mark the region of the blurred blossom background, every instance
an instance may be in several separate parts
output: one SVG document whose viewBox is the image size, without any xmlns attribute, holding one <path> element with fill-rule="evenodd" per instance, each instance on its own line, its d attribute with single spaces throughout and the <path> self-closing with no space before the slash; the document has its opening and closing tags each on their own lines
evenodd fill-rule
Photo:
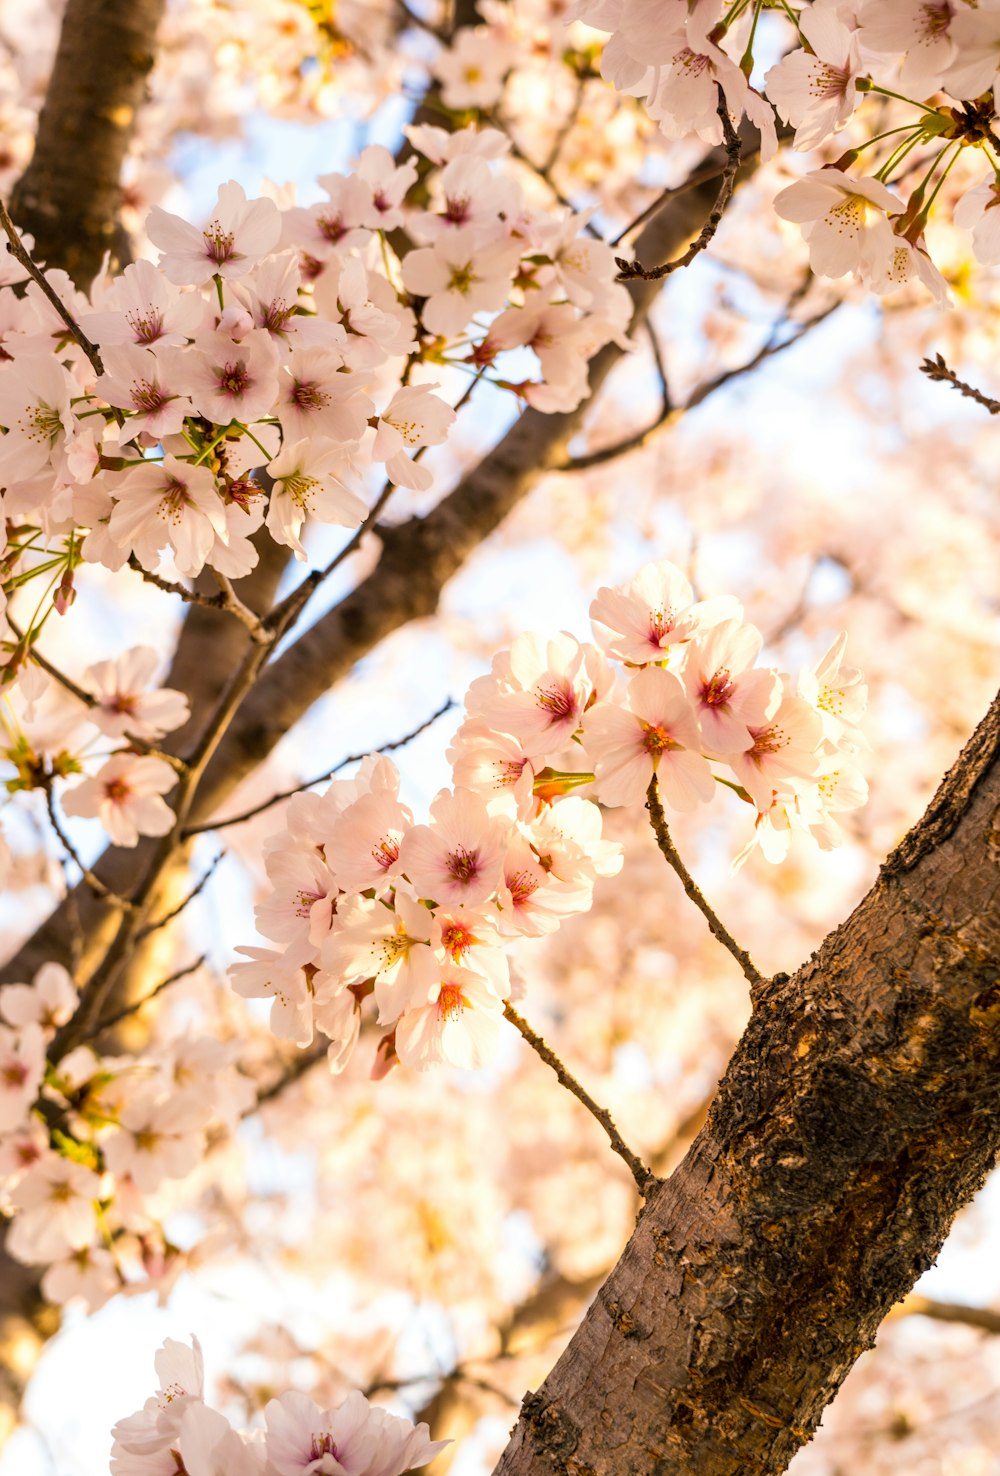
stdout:
<svg viewBox="0 0 1000 1476">
<path fill-rule="evenodd" d="M 940 222 L 932 246 L 955 300 L 943 310 L 917 285 L 879 302 L 848 280 L 810 279 L 800 232 L 775 216 L 770 200 L 806 166 L 784 149 L 738 189 L 710 251 L 665 285 L 648 323 L 593 405 L 570 453 L 583 458 L 658 420 L 664 376 L 676 414 L 630 454 L 546 477 L 448 585 L 437 616 L 399 629 L 308 713 L 229 803 L 230 814 L 407 732 L 464 689 L 519 632 L 565 630 L 589 640 L 588 606 L 599 586 L 624 581 L 649 559 L 675 561 L 701 596 L 734 593 L 765 637 L 763 661 L 793 672 L 817 659 L 840 630 L 869 684 L 867 806 L 848 815 L 846 844 L 828 853 L 800 843 L 778 868 L 756 853 L 735 877 L 729 863 L 749 838 L 750 811 L 728 790 L 672 826 L 678 848 L 723 919 L 763 971 L 793 970 L 868 890 L 885 855 L 918 817 L 995 692 L 1000 630 L 996 425 L 981 409 L 919 374 L 920 359 L 940 350 L 958 371 L 995 388 L 1000 284 L 971 258 L 967 236 Z M 526 1389 L 538 1386 L 630 1234 L 638 1204 L 633 1183 L 596 1126 L 511 1029 L 485 1072 L 396 1070 L 371 1082 L 372 1037 L 338 1078 L 319 1060 L 212 1149 L 195 1174 L 157 1190 L 154 1207 L 182 1256 L 159 1292 L 115 1296 L 90 1316 L 71 1305 L 47 1346 L 5 1349 L 33 1366 L 21 1425 L 0 1455 L 0 1476 L 104 1476 L 113 1421 L 138 1408 L 153 1388 L 152 1356 L 164 1337 L 200 1337 L 217 1403 L 245 1423 L 271 1394 L 293 1386 L 328 1404 L 356 1386 L 457 1441 L 431 1469 L 473 1476 L 491 1469 Z M 395 150 L 436 65 L 443 10 L 428 3 L 171 0 L 125 175 L 124 221 L 139 253 L 155 257 L 142 228 L 152 203 L 201 221 L 224 180 L 309 205 L 320 173 L 345 170 L 370 141 Z M 524 1014 L 608 1109 L 630 1145 L 663 1173 L 684 1154 L 750 1011 L 745 980 L 682 895 L 639 811 L 612 810 L 605 831 L 626 848 L 622 874 L 598 884 L 593 911 L 511 950 Z M 958 1220 L 939 1261 L 885 1325 L 792 1468 L 794 1476 L 995 1476 L 1000 1470 L 1000 1181 L 993 1179 Z M 517 176 L 533 202 L 572 201 L 609 240 L 701 156 L 699 140 L 670 141 L 594 70 L 603 35 L 565 17 L 558 0 L 482 0 L 482 21 L 513 58 L 485 118 L 515 139 Z M 282 805 L 195 847 L 192 875 L 225 856 L 165 942 L 164 971 L 204 952 L 206 965 L 165 994 L 146 1024 L 159 1040 L 194 1031 L 240 1041 L 244 1070 L 270 1080 L 275 1049 L 261 1004 L 238 999 L 224 981 L 236 944 L 257 942 L 252 908 L 267 890 L 259 846 L 285 823 Z M 183 607 L 147 584 L 89 568 L 72 620 L 49 622 L 46 654 L 66 671 L 143 642 L 169 658 Z M 61 22 L 58 0 L 29 0 L 0 10 L 0 195 L 26 164 Z M 0 940 L 10 953 L 57 901 L 63 881 L 35 794 L 19 794 L 3 810 L 14 866 L 0 910 Z M 447 443 L 428 452 L 433 488 L 395 494 L 390 521 L 429 510 L 520 414 L 515 397 L 484 384 Z M 450 774 L 444 751 L 462 716 L 459 704 L 396 754 L 404 799 L 419 817 Z M 315 619 L 375 564 L 367 542 L 324 587 Z M 306 546 L 323 563 L 348 535 L 320 527 Z M 806 160 L 813 168 L 849 147 L 852 126 Z M 453 402 L 465 387 L 459 369 L 441 366 L 442 392 Z M 101 849 L 97 824 L 78 831 L 86 858 Z M 969 183 L 959 164 L 944 188 L 955 199 Z M 992 1327 L 961 1317 L 961 1308 L 993 1311 Z M 762 345 L 796 342 L 753 365 Z M 774 55 L 789 43 L 774 21 Z"/>
</svg>

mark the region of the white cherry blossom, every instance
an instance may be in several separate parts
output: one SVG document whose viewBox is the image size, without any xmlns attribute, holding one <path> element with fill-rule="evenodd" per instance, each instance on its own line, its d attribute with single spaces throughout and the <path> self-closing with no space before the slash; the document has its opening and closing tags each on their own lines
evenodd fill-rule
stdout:
<svg viewBox="0 0 1000 1476">
<path fill-rule="evenodd" d="M 220 187 L 216 204 L 208 224 L 201 230 L 158 206 L 152 208 L 146 224 L 148 238 L 161 249 L 160 267 L 170 282 L 178 284 L 201 284 L 217 275 L 227 280 L 243 276 L 260 260 L 276 247 L 281 231 L 281 217 L 273 201 L 263 198 L 248 200 L 242 187 L 233 180 Z"/>
<path fill-rule="evenodd" d="M 894 238 L 889 217 L 902 211 L 902 202 L 877 179 L 852 176 L 830 167 L 813 171 L 779 193 L 774 199 L 774 209 L 784 219 L 799 223 L 809 247 L 810 265 L 818 275 L 839 277 L 853 270 L 877 271 L 891 254 Z"/>
</svg>

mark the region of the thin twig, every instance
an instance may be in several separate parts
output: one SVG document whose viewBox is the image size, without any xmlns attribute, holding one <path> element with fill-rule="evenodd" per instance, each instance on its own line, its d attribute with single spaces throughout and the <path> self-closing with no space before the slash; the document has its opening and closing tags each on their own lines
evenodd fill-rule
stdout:
<svg viewBox="0 0 1000 1476">
<path fill-rule="evenodd" d="M 206 831 L 214 831 L 252 819 L 272 806 L 332 778 L 346 767 L 359 762 L 371 752 L 382 754 L 390 752 L 407 745 L 455 706 L 454 699 L 448 698 L 442 706 L 418 726 L 401 738 L 388 742 L 373 750 L 347 756 L 323 774 L 274 795 L 248 810 L 221 820 L 204 822 L 188 827 L 184 832 L 184 839 Z"/>
<path fill-rule="evenodd" d="M 272 1083 L 257 1091 L 254 1101 L 242 1115 L 246 1119 L 261 1107 L 278 1096 L 288 1087 L 297 1081 L 327 1056 L 329 1043 L 325 1037 L 320 1036 L 310 1047 L 297 1051 L 294 1057 L 283 1066 L 281 1071 Z"/>
<path fill-rule="evenodd" d="M 646 807 L 650 814 L 651 824 L 659 849 L 680 879 L 687 896 L 703 914 L 713 935 L 734 957 L 752 986 L 758 987 L 767 982 L 753 963 L 748 953 L 740 947 L 708 903 L 684 864 L 670 836 L 664 812 L 659 797 L 657 778 L 654 773 L 647 790 Z"/>
<path fill-rule="evenodd" d="M 645 325 L 660 386 L 661 396 L 660 409 L 656 417 L 649 425 L 616 443 L 567 460 L 559 469 L 566 472 L 582 471 L 608 462 L 643 446 L 662 428 L 681 412 L 672 404 L 659 340 L 651 323 L 647 318 Z"/>
<path fill-rule="evenodd" d="M 202 891 L 214 873 L 225 853 L 220 851 L 211 862 L 203 875 L 179 903 L 161 918 L 142 927 L 136 937 L 137 943 L 152 933 L 162 929 L 179 916 L 184 910 Z"/>
<path fill-rule="evenodd" d="M 38 285 L 64 321 L 72 337 L 85 354 L 98 375 L 103 375 L 104 369 L 98 348 L 83 333 L 80 327 L 24 246 L 16 227 L 2 200 L 0 200 L 0 223 L 8 237 L 7 251 L 14 256 Z"/>
<path fill-rule="evenodd" d="M 99 899 L 126 912 L 131 910 L 133 904 L 109 887 L 85 864 L 62 827 L 56 811 L 51 781 L 43 784 L 49 818 L 55 833 L 67 854 L 79 870 L 84 881 Z"/>
<path fill-rule="evenodd" d="M 712 211 L 698 236 L 681 256 L 648 271 L 639 262 L 616 258 L 619 269 L 619 280 L 627 281 L 639 278 L 648 281 L 658 280 L 689 265 L 712 241 L 734 190 L 742 155 L 742 141 L 732 124 L 725 95 L 721 85 L 717 84 L 718 98 L 717 112 L 722 124 L 726 148 L 727 160 L 720 183 L 720 188 Z"/>
<path fill-rule="evenodd" d="M 221 591 L 215 595 L 207 595 L 157 574 L 143 567 L 135 555 L 131 554 L 128 561 L 130 568 L 141 576 L 143 580 L 168 593 L 177 595 L 186 603 L 225 611 L 233 615 L 247 628 L 255 642 L 264 643 L 269 639 L 263 621 L 238 599 L 228 579 L 213 570 Z"/>
<path fill-rule="evenodd" d="M 207 960 L 208 954 L 202 954 L 194 962 L 184 966 L 159 982 L 149 993 L 125 1006 L 114 1013 L 101 1019 L 95 1026 L 90 1036 L 84 1039 L 93 1039 L 143 1008 L 170 986 L 191 975 L 204 965 Z"/>
<path fill-rule="evenodd" d="M 942 355 L 938 353 L 933 360 L 925 358 L 919 368 L 930 380 L 937 382 L 947 382 L 964 397 L 969 398 L 983 407 L 992 415 L 1000 413 L 1000 400 L 992 398 L 960 378 L 955 371 L 950 368 Z"/>
<path fill-rule="evenodd" d="M 627 1165 L 642 1196 L 646 1198 L 661 1182 L 625 1143 L 606 1108 L 599 1106 L 542 1038 L 514 1008 L 508 1001 L 504 1007 L 505 1018 L 512 1023 L 535 1052 L 555 1073 L 560 1083 L 582 1103 L 602 1127 L 608 1138 L 613 1151 L 621 1157 Z"/>
<path fill-rule="evenodd" d="M 219 585 L 222 598 L 220 608 L 236 616 L 246 627 L 256 641 L 262 641 L 266 639 L 260 618 L 236 594 L 232 584 L 228 577 L 213 568 L 211 574 Z"/>
<path fill-rule="evenodd" d="M 800 341 L 805 334 L 825 320 L 841 303 L 834 301 L 800 324 L 786 338 L 778 339 L 777 334 L 784 321 L 778 324 L 761 347 L 744 363 L 723 371 L 697 386 L 682 405 L 668 407 L 665 399 L 658 415 L 649 425 L 616 443 L 566 460 L 558 469 L 563 472 L 583 471 L 608 462 L 645 446 L 661 430 L 672 424 L 684 414 L 696 408 L 720 388 L 751 372 L 766 360 L 776 357 Z"/>
</svg>

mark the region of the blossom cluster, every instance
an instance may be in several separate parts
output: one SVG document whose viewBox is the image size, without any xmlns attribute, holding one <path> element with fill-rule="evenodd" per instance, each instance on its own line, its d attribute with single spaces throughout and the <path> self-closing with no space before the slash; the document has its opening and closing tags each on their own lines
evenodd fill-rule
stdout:
<svg viewBox="0 0 1000 1476">
<path fill-rule="evenodd" d="M 623 93 L 641 98 L 668 138 L 695 135 L 713 144 L 723 142 L 720 93 L 734 123 L 745 118 L 760 130 L 762 157 L 769 158 L 778 147 L 775 114 L 794 131 L 793 148 L 808 151 L 837 139 L 866 104 L 871 123 L 852 130 L 842 154 L 781 192 L 774 203 L 779 215 L 802 226 L 814 272 L 835 278 L 851 272 L 878 293 L 918 279 L 941 301 L 947 301 L 947 286 L 928 255 L 923 230 L 948 174 L 964 151 L 973 150 L 989 171 L 956 205 L 954 223 L 972 230 L 973 252 L 985 265 L 1000 262 L 1000 228 L 993 208 L 1000 197 L 1000 157 L 995 129 L 1000 58 L 1000 5 L 969 0 L 817 0 L 797 6 L 678 0 L 578 0 L 572 14 L 610 36 L 601 57 L 601 73 Z M 768 51 L 776 39 L 785 52 L 755 85 L 755 53 L 764 37 Z M 904 110 L 893 114 L 886 127 L 885 103 L 904 103 Z M 857 173 L 854 166 L 874 157 L 879 165 Z"/>
<path fill-rule="evenodd" d="M 205 1402 L 203 1357 L 197 1337 L 190 1346 L 168 1338 L 154 1359 L 160 1387 L 139 1412 L 118 1422 L 113 1431 L 111 1476 L 174 1476 L 218 1476 L 238 1472 L 243 1476 L 394 1476 L 424 1465 L 449 1442 L 429 1440 L 427 1428 L 370 1404 L 360 1392 L 351 1393 L 336 1409 L 321 1409 L 305 1394 L 290 1392 L 269 1401 L 263 1411 L 265 1428 L 238 1432 L 222 1414 Z"/>
<path fill-rule="evenodd" d="M 455 786 L 436 795 L 427 823 L 418 823 L 399 797 L 399 773 L 386 757 L 367 759 L 353 780 L 335 780 L 323 795 L 297 794 L 287 806 L 285 829 L 265 844 L 265 864 L 272 890 L 257 908 L 257 928 L 276 948 L 241 948 L 248 959 L 230 970 L 235 989 L 244 996 L 270 999 L 273 1032 L 304 1047 L 318 1030 L 330 1039 L 330 1065 L 341 1070 L 357 1043 L 363 1000 L 373 994 L 382 1035 L 375 1074 L 398 1062 L 421 1070 L 442 1062 L 471 1069 L 491 1060 L 512 986 L 504 945 L 512 939 L 553 933 L 569 915 L 589 910 L 595 882 L 621 868 L 620 848 L 602 838 L 601 806 L 641 805 L 654 774 L 668 810 L 689 812 L 712 799 L 719 783 L 736 792 L 756 813 L 753 834 L 734 864 L 740 865 L 756 846 L 775 862 L 786 854 L 794 831 L 808 833 L 824 848 L 840 839 L 835 815 L 865 802 L 866 787 L 857 762 L 865 690 L 859 671 L 843 666 L 844 636 L 797 679 L 757 664 L 763 639 L 732 596 L 696 601 L 686 576 L 666 562 L 648 565 L 626 586 L 601 590 L 591 606 L 593 644 L 565 632 L 551 638 L 521 635 L 468 690 L 465 719 L 449 751 Z"/>
<path fill-rule="evenodd" d="M 28 706 L 40 673 L 30 670 L 31 644 L 52 610 L 67 613 L 81 564 L 195 578 L 207 567 L 221 583 L 247 575 L 259 558 L 252 537 L 261 527 L 301 559 L 310 522 L 357 528 L 367 516 L 366 478 L 379 465 L 391 484 L 426 492 L 434 478 L 418 455 L 446 439 L 457 416 L 436 383 L 410 380 L 454 364 L 474 382 L 487 378 L 543 411 L 571 409 L 586 395 L 588 359 L 612 337 L 623 345 L 631 304 L 605 243 L 580 234 L 581 218 L 531 209 L 504 158 L 509 143 L 495 130 L 411 128 L 411 141 L 429 163 L 418 185 L 416 154 L 400 166 L 381 145 L 365 148 L 354 174 L 323 176 L 324 202 L 281 209 L 270 197 L 248 200 L 238 183 L 223 184 L 209 222 L 200 228 L 155 207 L 146 226 L 161 260 L 136 262 L 115 279 L 100 277 L 86 296 L 58 271 L 47 277 L 71 317 L 99 351 L 101 374 L 36 281 L 14 290 L 20 268 L 10 261 L 0 293 L 0 503 L 8 532 L 0 560 L 0 636 L 7 635 L 3 684 L 24 683 Z M 161 759 L 119 754 L 68 798 L 71 813 L 100 815 L 118 845 L 170 829 L 171 816 L 164 799 L 175 779 Z M 31 580 L 47 581 L 27 630 L 6 629 L 5 599 Z M 119 731 L 152 740 L 183 718 L 155 725 L 124 724 Z M 502 377 L 510 350 L 518 351 L 519 380 Z M 142 796 L 123 825 L 120 799 Z M 525 349 L 532 352 L 539 376 L 524 378 Z M 24 734 L 12 731 L 11 761 Z"/>
<path fill-rule="evenodd" d="M 157 1283 L 164 1288 L 184 1260 L 164 1235 L 148 1199 L 167 1181 L 188 1177 L 204 1158 L 210 1131 L 233 1128 L 255 1099 L 253 1083 L 236 1068 L 239 1042 L 226 1043 L 198 1033 L 181 1034 L 140 1056 L 100 1054 L 83 1043 L 53 1063 L 49 1058 L 55 1033 L 73 1017 L 79 1002 L 77 989 L 64 967 L 51 962 L 40 969 L 30 984 L 11 984 L 0 989 L 0 1208 L 10 1221 L 4 1238 L 8 1255 L 44 1269 L 40 1285 L 45 1298 L 59 1304 L 78 1297 L 93 1309 L 118 1291 Z"/>
</svg>

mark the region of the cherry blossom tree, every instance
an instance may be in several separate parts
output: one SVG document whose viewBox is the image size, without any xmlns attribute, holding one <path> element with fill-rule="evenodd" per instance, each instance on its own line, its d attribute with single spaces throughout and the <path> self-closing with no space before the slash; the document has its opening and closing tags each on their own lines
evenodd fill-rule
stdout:
<svg viewBox="0 0 1000 1476">
<path fill-rule="evenodd" d="M 909 1295 L 997 1157 L 997 707 L 996 520 L 990 436 L 1000 11 L 992 4 L 460 0 L 366 5 L 260 0 L 246 7 L 42 0 L 3 35 L 9 96 L 0 169 L 0 476 L 4 515 L 0 755 L 8 794 L 0 835 L 10 956 L 0 994 L 0 1355 L 8 1416 L 66 1305 L 93 1315 L 237 1266 L 246 1286 L 279 1265 L 319 1288 L 350 1271 L 350 1308 L 321 1329 L 246 1327 L 214 1409 L 197 1332 L 155 1355 L 159 1390 L 114 1425 L 111 1469 L 122 1476 L 397 1472 L 482 1457 L 507 1473 L 830 1471 L 846 1460 L 894 1461 L 854 1428 L 813 1436 L 824 1410 L 894 1308 L 995 1333 L 995 1310 Z M 185 198 L 178 139 L 196 135 L 207 158 L 284 127 L 326 141 L 327 162 L 286 182 L 239 163 Z M 863 1386 L 877 1411 L 893 1410 L 891 1328 Z M 312 1163 L 307 1222 L 282 1216 L 294 1157 Z M 327 168 L 337 121 L 354 115 L 354 143 Z M 989 1451 L 973 1415 L 956 1460 Z"/>
</svg>

